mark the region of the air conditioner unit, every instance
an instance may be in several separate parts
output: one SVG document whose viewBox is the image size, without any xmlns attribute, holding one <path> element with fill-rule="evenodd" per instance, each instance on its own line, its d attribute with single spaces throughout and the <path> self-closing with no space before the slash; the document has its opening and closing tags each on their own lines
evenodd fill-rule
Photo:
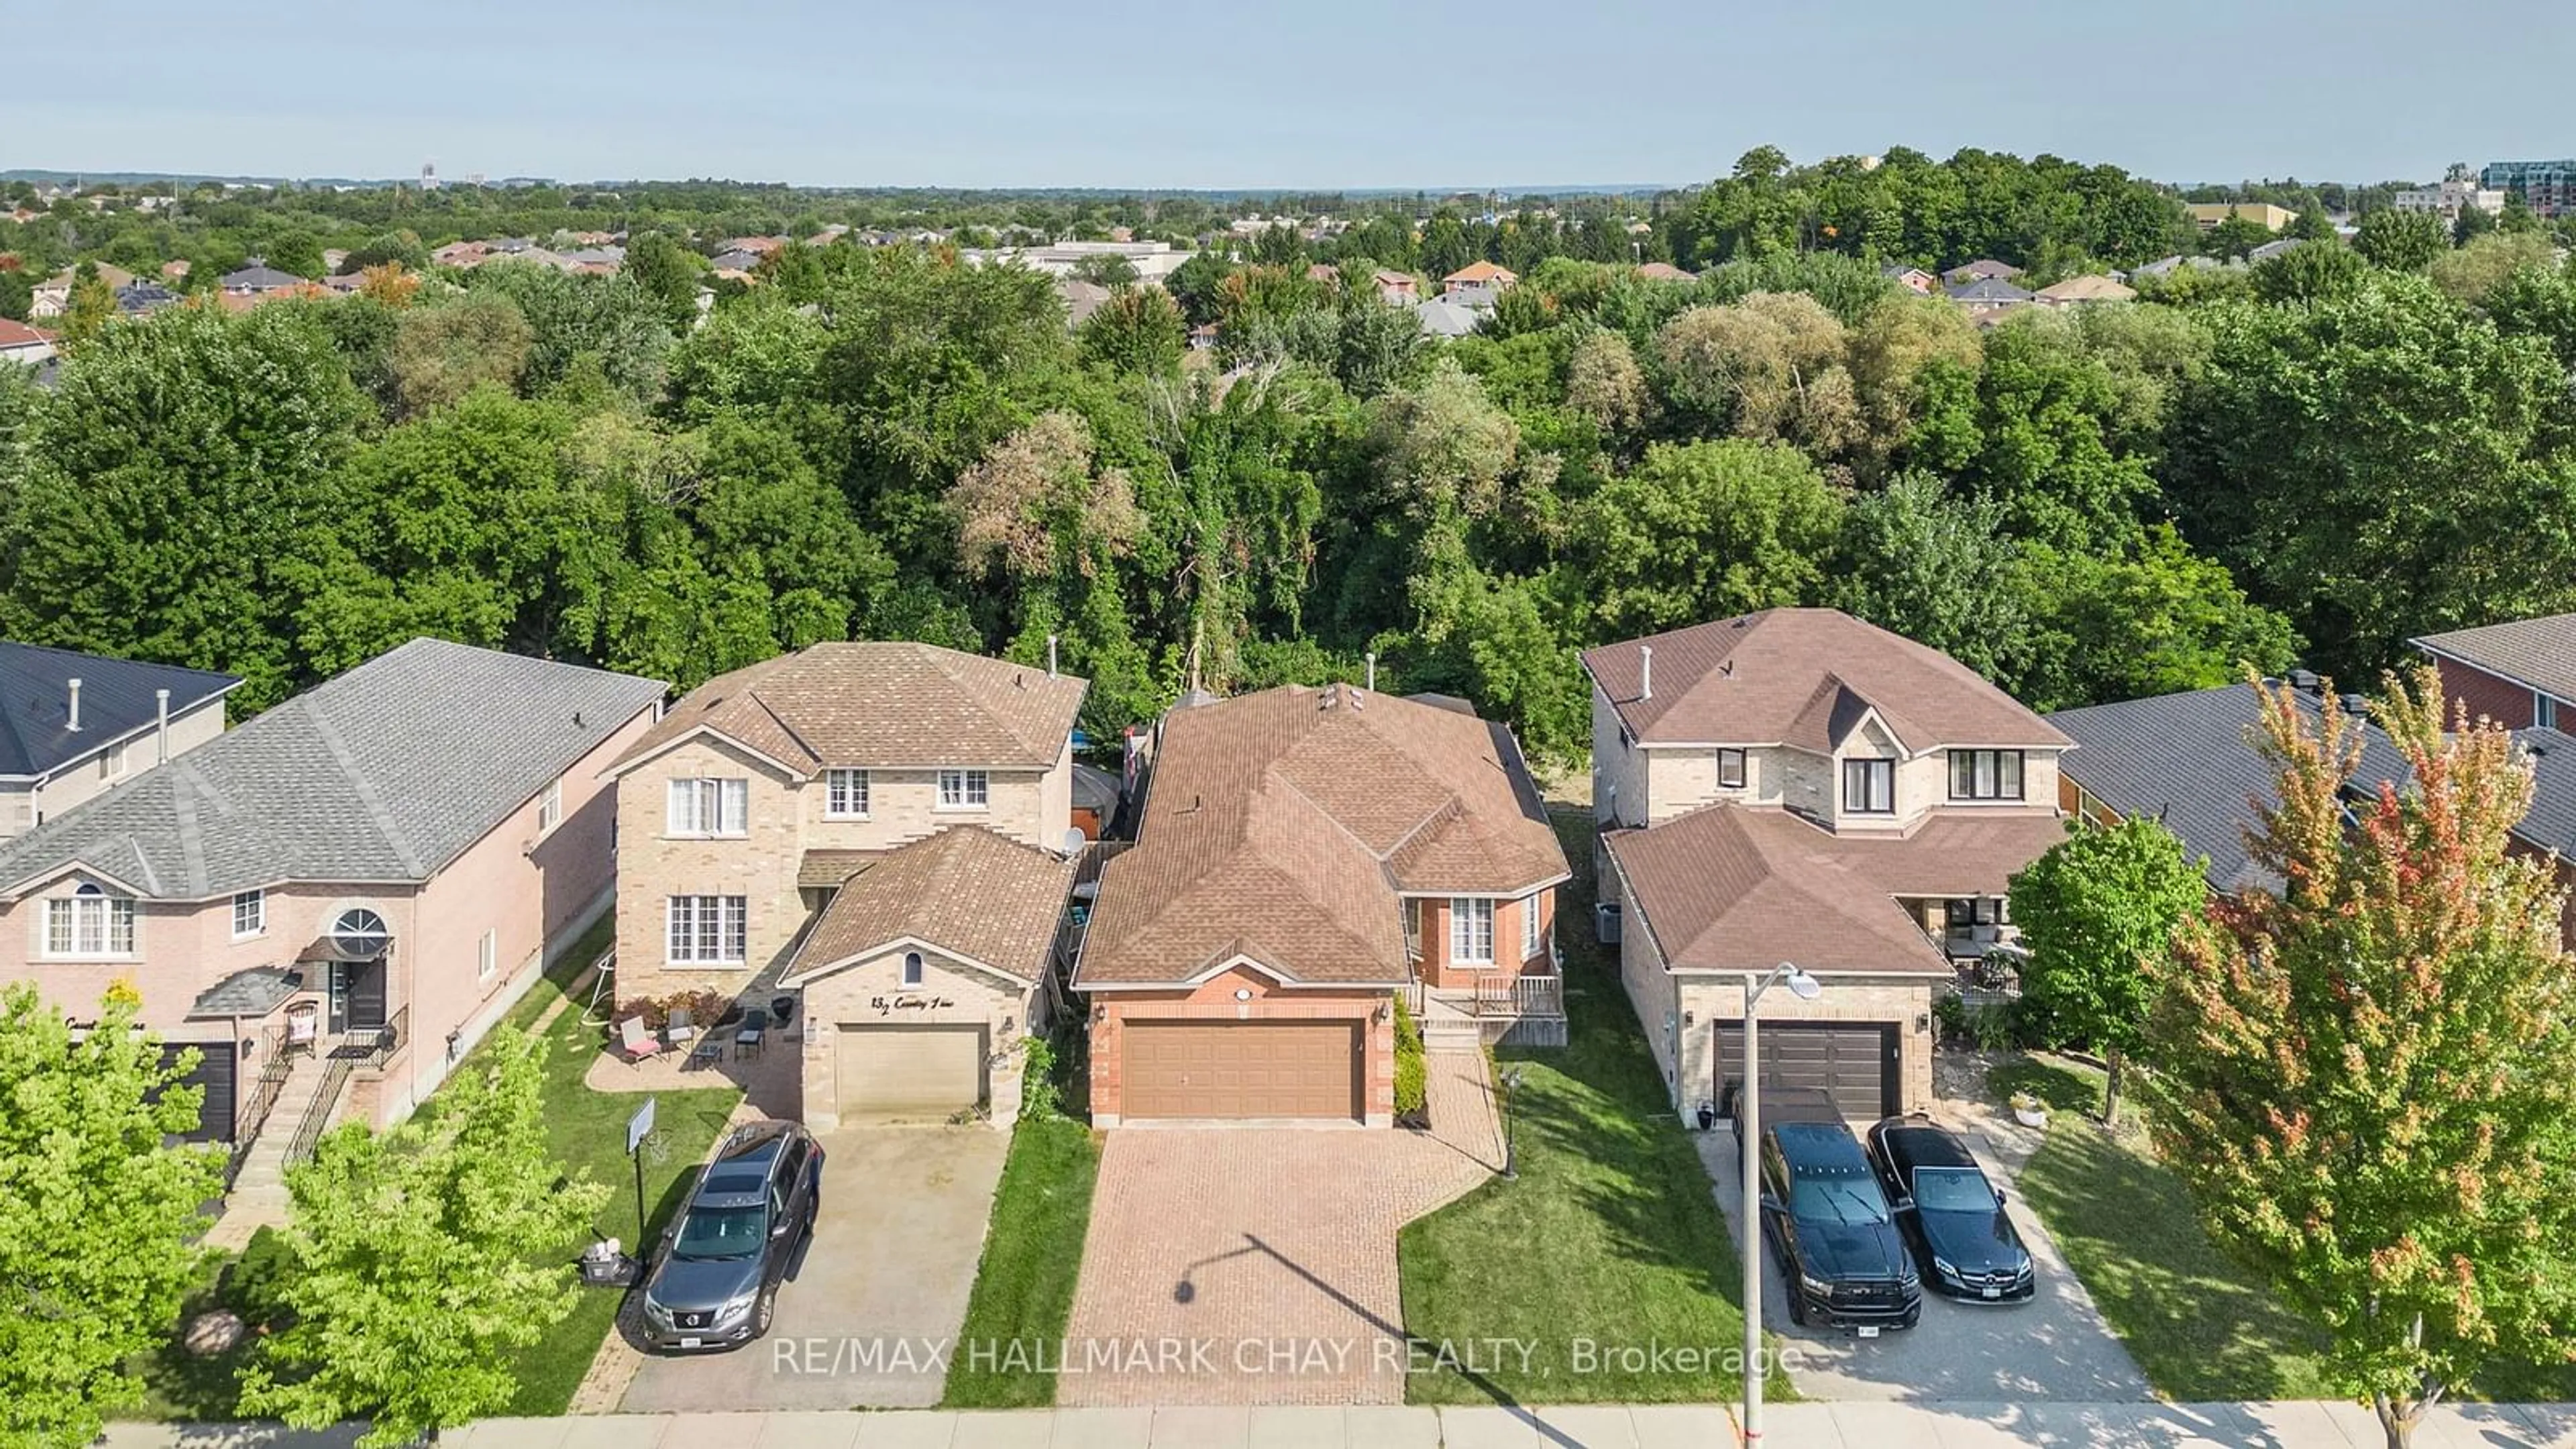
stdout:
<svg viewBox="0 0 2576 1449">
<path fill-rule="evenodd" d="M 1603 945 L 1618 945 L 1621 940 L 1621 917 L 1619 904 L 1615 902 L 1598 902 L 1595 908 L 1596 941 Z"/>
</svg>

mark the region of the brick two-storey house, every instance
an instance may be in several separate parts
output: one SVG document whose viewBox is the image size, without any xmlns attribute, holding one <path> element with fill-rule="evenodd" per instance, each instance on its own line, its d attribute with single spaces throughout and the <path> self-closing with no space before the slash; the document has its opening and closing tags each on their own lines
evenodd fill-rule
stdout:
<svg viewBox="0 0 2576 1449">
<path fill-rule="evenodd" d="M 29 979 L 71 1016 L 93 1015 L 112 982 L 139 992 L 144 1022 L 171 1044 L 200 1052 L 201 1137 L 278 1151 L 300 1126 L 350 1118 L 381 1124 L 403 1117 L 536 980 L 544 963 L 604 911 L 613 879 L 611 806 L 597 776 L 650 726 L 665 686 L 656 681 L 419 638 L 133 776 L 0 847 L 0 977 Z"/>
<path fill-rule="evenodd" d="M 1959 959 L 1983 953 L 2009 931 L 2006 879 L 2063 835 L 2055 801 L 2062 734 L 1950 657 L 1830 609 L 1777 609 L 1593 649 L 1582 658 L 1593 689 L 1595 799 L 1606 931 L 1618 931 L 1622 976 L 1680 1110 L 1729 1110 L 1748 978 L 1793 961 L 1825 984 L 1813 1003 L 1780 991 L 1762 997 L 1764 1082 L 1827 1089 L 1856 1120 L 1923 1106 L 1931 1095 L 1932 999 Z"/>
<path fill-rule="evenodd" d="M 1046 670 L 911 642 L 826 642 L 719 677 L 686 695 L 613 766 L 619 819 L 617 993 L 623 1000 L 707 987 L 763 1005 L 772 989 L 801 993 L 807 1122 L 941 1118 L 982 1106 L 998 1122 L 1017 1111 L 1017 1045 L 1045 1021 L 1054 947 L 1080 837 L 1073 824 L 1072 732 L 1088 683 Z"/>
</svg>

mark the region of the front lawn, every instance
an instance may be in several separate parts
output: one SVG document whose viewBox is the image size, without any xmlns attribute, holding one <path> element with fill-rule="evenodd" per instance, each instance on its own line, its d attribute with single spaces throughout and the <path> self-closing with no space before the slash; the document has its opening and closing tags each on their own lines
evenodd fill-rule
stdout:
<svg viewBox="0 0 2576 1449">
<path fill-rule="evenodd" d="M 1053 1403 L 1057 1377 L 1021 1365 L 1052 1360 L 1065 1335 L 1077 1284 L 1101 1150 L 1086 1123 L 1062 1117 L 1024 1118 L 1017 1123 L 997 1191 L 973 1290 L 945 1385 L 943 1405 L 952 1408 L 1039 1408 Z M 965 1353 L 967 1345 L 984 1346 L 984 1354 Z"/>
<path fill-rule="evenodd" d="M 619 1239 L 630 1252 L 653 1241 L 679 1207 L 689 1178 L 708 1154 L 741 1096 L 730 1086 L 659 1092 L 655 1131 L 644 1145 L 644 1190 L 649 1209 L 645 1236 L 637 1236 L 635 1172 L 624 1150 L 626 1124 L 645 1095 L 591 1091 L 583 1078 L 604 1047 L 604 1029 L 585 1023 L 581 1000 L 573 1000 L 543 1035 L 548 1145 L 568 1176 L 584 1172 L 613 1189 L 596 1225 L 599 1234 Z M 613 1325 L 623 1294 L 612 1289 L 581 1289 L 574 1310 L 519 1356 L 520 1388 L 509 1412 L 520 1417 L 562 1415 Z M 551 978 L 537 985 L 512 1020 L 523 1028 L 563 993 L 566 983 Z M 565 1244 L 567 1258 L 585 1244 Z"/>
<path fill-rule="evenodd" d="M 1504 1340 L 1532 1347 L 1525 1366 L 1517 1348 L 1479 1349 L 1476 1362 L 1412 1377 L 1407 1393 L 1413 1403 L 1707 1402 L 1735 1397 L 1742 1332 L 1738 1263 L 1702 1164 L 1667 1100 L 1662 1079 L 1618 980 L 1612 956 L 1581 928 L 1593 919 L 1589 812 L 1559 812 L 1554 818 L 1578 877 L 1559 897 L 1571 1032 L 1567 1049 L 1505 1050 L 1498 1065 L 1523 1074 L 1515 1106 L 1518 1180 L 1494 1181 L 1405 1228 L 1398 1243 L 1405 1328 L 1429 1356 L 1439 1345 Z M 1694 1368 L 1647 1357 L 1656 1348 L 1704 1350 L 1713 1361 Z M 1774 1370 L 1768 1392 L 1789 1398 L 1787 1377 Z"/>
<path fill-rule="evenodd" d="M 2102 1074 L 2064 1059 L 2034 1057 L 1996 1069 L 1990 1081 L 1998 1098 L 2027 1089 L 2052 1106 L 2046 1141 L 2022 1171 L 2018 1195 L 2045 1223 L 2075 1272 L 2157 1390 L 2185 1402 L 2332 1397 L 2319 1363 L 2317 1335 L 2278 1304 L 2264 1284 L 2222 1254 L 2205 1236 L 2181 1180 L 2153 1157 L 2133 1119 L 2117 1134 L 2099 1126 Z M 2136 1117 L 2135 1103 L 2123 1107 L 2124 1120 Z"/>
</svg>

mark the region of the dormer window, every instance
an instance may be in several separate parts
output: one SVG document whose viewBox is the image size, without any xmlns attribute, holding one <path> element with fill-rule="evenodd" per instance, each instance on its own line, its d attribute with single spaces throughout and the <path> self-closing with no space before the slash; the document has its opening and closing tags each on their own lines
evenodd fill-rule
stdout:
<svg viewBox="0 0 2576 1449">
<path fill-rule="evenodd" d="M 2023 781 L 2024 752 L 2016 750 L 1982 749 L 1954 749 L 1949 752 L 1949 794 L 1951 799 L 1969 801 L 1998 800 L 2016 801 L 2024 798 Z"/>
<path fill-rule="evenodd" d="M 111 896 L 95 883 L 84 882 L 69 896 L 46 901 L 46 954 L 57 958 L 120 957 L 135 953 L 135 901 L 129 897 Z"/>
<path fill-rule="evenodd" d="M 1720 788 L 1731 789 L 1742 789 L 1746 783 L 1746 751 L 1738 748 L 1722 748 L 1717 751 L 1717 782 Z"/>
<path fill-rule="evenodd" d="M 1862 758 L 1843 761 L 1843 809 L 1845 814 L 1894 814 L 1893 790 L 1895 760 L 1882 758 Z"/>
</svg>

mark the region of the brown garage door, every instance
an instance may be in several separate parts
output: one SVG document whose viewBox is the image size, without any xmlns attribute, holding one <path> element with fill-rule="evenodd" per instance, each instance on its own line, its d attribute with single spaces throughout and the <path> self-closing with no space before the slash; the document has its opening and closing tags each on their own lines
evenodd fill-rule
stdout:
<svg viewBox="0 0 2576 1449">
<path fill-rule="evenodd" d="M 1121 1091 L 1123 1115 L 1128 1118 L 1354 1118 L 1360 1115 L 1360 1053 L 1355 1022 L 1257 1022 L 1129 1021 L 1123 1032 Z"/>
<path fill-rule="evenodd" d="M 1808 1023 L 1764 1022 L 1758 1030 L 1764 1091 L 1781 1088 L 1825 1091 L 1849 1122 L 1865 1124 L 1900 1111 L 1900 1080 L 1896 1024 L 1817 1025 Z M 1734 1090 L 1741 1077 L 1741 1024 L 1725 1023 L 1716 1028 L 1718 1099 L 1723 1113 L 1732 1116 Z"/>
<path fill-rule="evenodd" d="M 845 1120 L 939 1120 L 978 1104 L 983 1095 L 982 1034 L 980 1027 L 894 1027 L 843 1025 L 838 1033 L 837 1072 L 840 1116 Z"/>
</svg>

